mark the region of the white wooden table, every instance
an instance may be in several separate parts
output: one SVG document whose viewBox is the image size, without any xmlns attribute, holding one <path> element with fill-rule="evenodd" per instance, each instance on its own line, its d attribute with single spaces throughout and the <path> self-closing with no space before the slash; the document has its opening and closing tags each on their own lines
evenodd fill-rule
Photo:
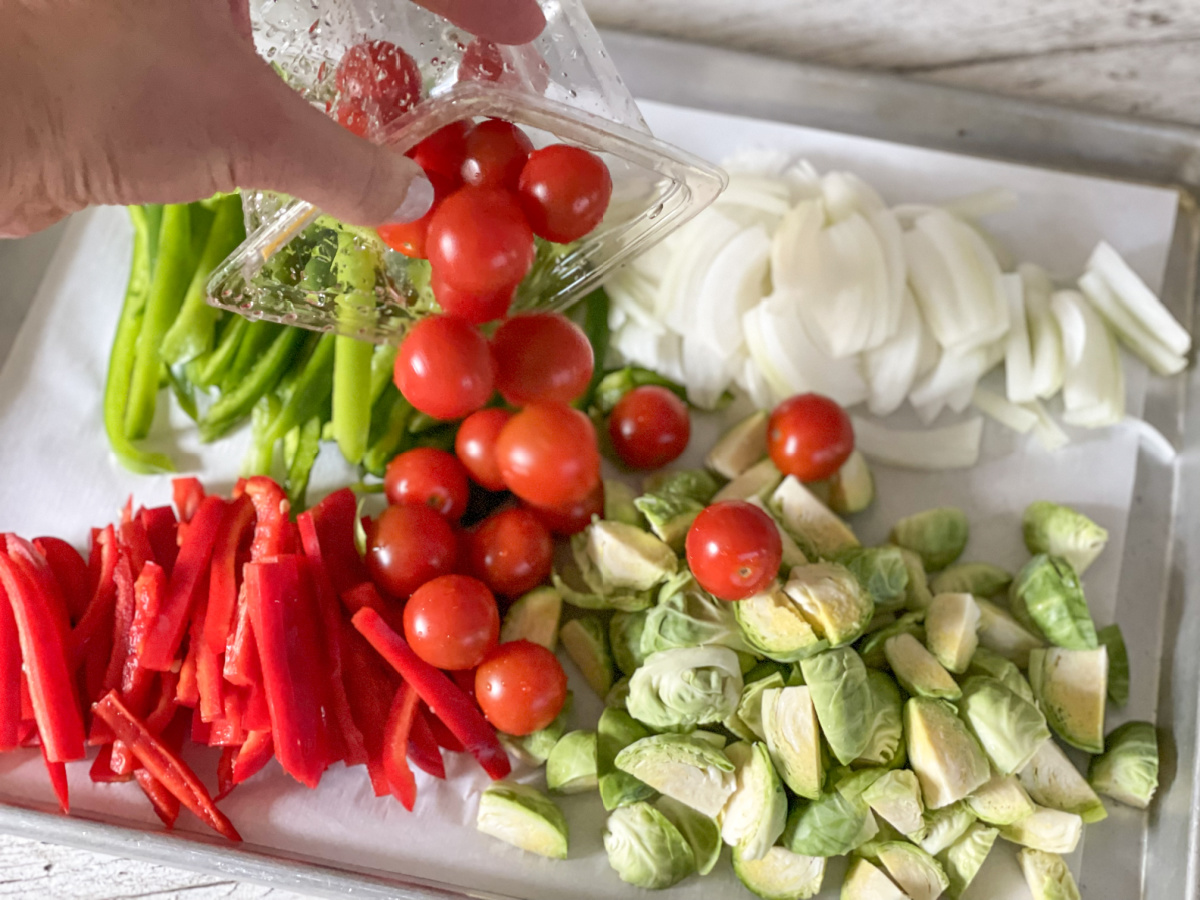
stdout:
<svg viewBox="0 0 1200 900">
<path fill-rule="evenodd" d="M 1009 0 L 1005 4 L 960 0 L 742 0 L 587 0 L 597 25 L 689 39 L 833 65 L 884 71 L 1005 94 L 1063 102 L 1106 111 L 1200 124 L 1200 4 L 1194 0 Z M 44 898 L 50 900 L 112 900 L 138 898 L 202 900 L 293 900 L 294 894 L 148 864 L 0 836 L 0 898 Z"/>
</svg>

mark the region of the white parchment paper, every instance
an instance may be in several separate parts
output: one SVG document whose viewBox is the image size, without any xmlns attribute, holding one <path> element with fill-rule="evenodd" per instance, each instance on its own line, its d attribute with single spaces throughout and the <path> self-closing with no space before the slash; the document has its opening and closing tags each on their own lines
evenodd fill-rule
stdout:
<svg viewBox="0 0 1200 900">
<path fill-rule="evenodd" d="M 107 357 L 128 270 L 132 234 L 122 209 L 98 209 L 74 220 L 0 376 L 0 531 L 59 535 L 83 546 L 89 527 L 112 521 L 129 493 L 146 506 L 170 502 L 169 478 L 132 476 L 114 465 L 102 428 L 101 399 Z M 472 827 L 477 793 L 486 783 L 485 775 L 465 758 L 447 757 L 450 780 L 441 784 L 419 773 L 416 814 L 407 814 L 394 800 L 373 798 L 364 770 L 331 769 L 315 792 L 288 780 L 274 764 L 222 802 L 248 842 L 349 867 L 365 867 L 447 882 L 467 889 L 536 899 L 644 897 L 619 881 L 608 866 L 601 846 L 602 808 L 594 796 L 568 798 L 563 803 L 571 828 L 571 860 L 545 861 L 480 835 Z M 1019 209 L 987 220 L 1018 258 L 1040 262 L 1058 277 L 1078 273 L 1089 251 L 1101 236 L 1114 245 L 1155 289 L 1160 286 L 1178 201 L 1169 191 L 963 157 L 790 126 L 645 103 L 642 110 L 656 135 L 714 161 L 750 147 L 780 149 L 811 159 L 820 169 L 846 168 L 874 183 L 889 202 L 934 202 L 996 186 L 1012 188 L 1020 197 Z M 1080 435 L 1067 449 L 1051 455 L 989 422 L 983 462 L 972 471 L 932 475 L 878 468 L 878 502 L 853 523 L 865 543 L 881 541 L 896 518 L 929 506 L 951 503 L 967 509 L 973 532 L 966 556 L 1017 568 L 1026 556 L 1020 537 L 1019 514 L 1030 501 L 1047 497 L 1082 508 L 1110 530 L 1110 547 L 1086 577 L 1088 596 L 1098 623 L 1112 621 L 1138 449 L 1137 435 L 1125 430 Z M 203 448 L 173 404 L 161 403 L 154 434 L 182 465 L 218 488 L 229 488 L 237 476 L 246 436 Z M 136 784 L 93 786 L 83 764 L 69 767 L 73 806 L 89 813 L 152 825 L 157 823 Z M 39 758 L 31 754 L 0 755 L 0 795 L 44 802 L 52 798 Z M 1011 852 L 995 852 L 969 897 L 1027 898 Z M 669 896 L 696 900 L 743 895 L 726 864 L 708 879 L 692 879 L 672 890 Z M 1103 896 L 1135 895 L 1137 815 L 1119 812 L 1096 828 L 1130 828 L 1130 885 L 1107 885 Z M 334 452 L 325 452 L 314 474 L 310 499 L 353 478 Z M 591 727 L 600 704 L 573 672 L 577 727 Z M 1128 364 L 1129 411 L 1136 416 L 1142 407 L 1147 377 L 1142 365 Z M 690 455 L 697 462 L 720 426 L 698 421 Z M 824 896 L 837 897 L 841 865 L 831 867 Z M 199 751 L 198 766 L 210 773 L 216 760 Z M 179 828 L 199 831 L 184 813 Z"/>
</svg>

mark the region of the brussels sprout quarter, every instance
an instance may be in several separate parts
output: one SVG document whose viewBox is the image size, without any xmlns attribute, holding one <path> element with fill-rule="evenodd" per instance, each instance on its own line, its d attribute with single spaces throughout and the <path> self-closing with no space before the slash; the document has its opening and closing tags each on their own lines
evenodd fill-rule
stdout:
<svg viewBox="0 0 1200 900">
<path fill-rule="evenodd" d="M 915 552 L 920 556 L 927 571 L 936 572 L 956 561 L 965 548 L 970 530 L 963 510 L 951 507 L 943 507 L 924 511 L 902 519 L 893 528 L 890 538 L 892 543 Z"/>
<path fill-rule="evenodd" d="M 1042 743 L 1038 750 L 1020 774 L 1021 783 L 1034 801 L 1041 806 L 1077 814 L 1088 824 L 1100 821 L 1107 817 L 1107 812 L 1100 798 L 1064 753 L 1052 739 Z"/>
<path fill-rule="evenodd" d="M 516 783 L 502 781 L 493 783 L 481 794 L 477 819 L 477 830 L 527 851 L 551 858 L 566 859 L 568 851 L 568 828 L 563 815 L 554 802 L 532 787 Z"/>
<path fill-rule="evenodd" d="M 665 795 L 677 800 L 710 817 L 717 817 L 737 786 L 734 765 L 723 751 L 704 741 L 688 735 L 667 734 L 647 737 L 627 746 L 616 755 L 615 766 Z"/>
<path fill-rule="evenodd" d="M 695 871 L 695 859 L 690 846 L 676 827 L 661 813 L 647 803 L 639 802 L 619 809 L 611 813 L 606 824 L 603 841 L 610 865 L 624 882 L 646 889 L 664 889 L 677 883 Z"/>
<path fill-rule="evenodd" d="M 978 631 L 982 614 L 971 593 L 940 593 L 935 595 L 927 611 L 925 622 L 927 647 L 942 666 L 952 673 L 960 674 L 965 672 L 978 646 Z"/>
<path fill-rule="evenodd" d="M 939 809 L 964 798 L 987 782 L 991 776 L 987 757 L 955 713 L 953 707 L 940 701 L 922 697 L 911 697 L 905 707 L 905 729 L 910 767 L 916 772 L 921 783 L 925 805 L 931 809 Z"/>
<path fill-rule="evenodd" d="M 1089 753 L 1101 753 L 1104 749 L 1103 737 L 1106 705 L 1107 653 L 1104 647 L 1094 650 L 1070 650 L 1053 647 L 1043 650 L 1031 650 L 1029 666 L 1030 683 L 1049 724 L 1063 740 Z"/>
<path fill-rule="evenodd" d="M 1092 761 L 1088 778 L 1096 790 L 1125 804 L 1142 809 L 1147 808 L 1157 789 L 1159 764 L 1157 738 L 1154 726 L 1147 722 L 1131 722 L 1118 727 L 1108 736 L 1105 752 Z"/>
<path fill-rule="evenodd" d="M 1081 895 L 1070 871 L 1065 862 L 1059 855 L 1031 849 L 1022 849 L 1017 856 L 1024 876 L 1034 900 L 1081 900 Z"/>
<path fill-rule="evenodd" d="M 1026 509 L 1023 519 L 1023 530 L 1026 546 L 1031 554 L 1049 554 L 1065 558 L 1077 573 L 1082 575 L 1103 550 L 1108 538 L 1107 531 L 1083 515 L 1067 507 L 1046 501 L 1037 501 Z"/>
<path fill-rule="evenodd" d="M 841 900 L 909 900 L 904 892 L 879 869 L 864 858 L 854 858 L 848 868 L 841 892 Z"/>
</svg>

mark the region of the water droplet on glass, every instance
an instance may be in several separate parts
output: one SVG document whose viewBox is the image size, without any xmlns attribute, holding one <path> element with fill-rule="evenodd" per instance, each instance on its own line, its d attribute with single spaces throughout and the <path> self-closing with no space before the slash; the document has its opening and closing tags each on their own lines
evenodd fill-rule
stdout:
<svg viewBox="0 0 1200 900">
<path fill-rule="evenodd" d="M 647 217 L 650 219 L 655 219 L 664 211 L 664 207 L 661 203 L 657 205 L 648 213 Z"/>
</svg>

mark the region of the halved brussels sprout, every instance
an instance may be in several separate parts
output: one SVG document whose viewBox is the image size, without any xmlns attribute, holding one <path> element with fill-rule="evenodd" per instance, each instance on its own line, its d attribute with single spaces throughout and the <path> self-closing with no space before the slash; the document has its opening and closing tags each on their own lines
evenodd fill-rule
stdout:
<svg viewBox="0 0 1200 900">
<path fill-rule="evenodd" d="M 710 873 L 719 860 L 723 844 L 718 824 L 715 820 L 670 797 L 663 796 L 654 802 L 655 808 L 667 818 L 681 833 L 692 849 L 696 864 L 697 873 L 702 876 Z"/>
<path fill-rule="evenodd" d="M 634 776 L 617 768 L 615 761 L 618 754 L 628 746 L 642 739 L 650 736 L 651 732 L 624 711 L 610 708 L 603 711 L 597 725 L 597 748 L 596 757 L 599 792 L 605 809 L 610 811 L 616 808 L 653 797 L 656 793 L 654 789 Z"/>
<path fill-rule="evenodd" d="M 568 854 L 568 826 L 561 812 L 552 800 L 533 787 L 513 782 L 497 781 L 488 786 L 480 796 L 476 827 L 481 832 L 529 852 L 555 859 L 566 859 Z"/>
<path fill-rule="evenodd" d="M 761 859 L 782 833 L 787 815 L 787 799 L 781 782 L 772 763 L 765 744 L 739 742 L 729 746 L 725 752 L 736 767 L 736 786 L 719 817 L 722 839 L 747 859 Z"/>
<path fill-rule="evenodd" d="M 1087 752 L 1095 754 L 1103 752 L 1107 670 L 1107 651 L 1103 647 L 1093 650 L 1071 650 L 1053 647 L 1030 652 L 1029 678 L 1035 696 L 1052 728 L 1066 742 Z"/>
<path fill-rule="evenodd" d="M 1141 809 L 1146 809 L 1157 790 L 1159 766 L 1157 735 L 1154 724 L 1136 721 L 1123 724 L 1109 733 L 1104 753 L 1092 760 L 1089 771 L 1089 781 L 1095 790 L 1120 802 Z"/>
<path fill-rule="evenodd" d="M 853 763 L 854 767 L 871 766 L 896 767 L 904 764 L 906 757 L 903 729 L 903 701 L 895 682 L 885 673 L 870 669 L 867 674 L 873 700 L 874 715 L 869 742 L 863 753 Z"/>
<path fill-rule="evenodd" d="M 768 413 L 759 409 L 725 431 L 706 456 L 705 463 L 708 468 L 727 479 L 735 479 L 752 466 L 766 457 L 768 452 L 767 441 Z"/>
<path fill-rule="evenodd" d="M 926 826 L 923 817 L 924 809 L 919 780 L 914 772 L 906 769 L 900 769 L 887 772 L 865 790 L 862 796 L 874 812 L 904 835 L 919 835 Z"/>
<path fill-rule="evenodd" d="M 845 855 L 870 840 L 876 835 L 878 828 L 868 806 L 861 795 L 848 796 L 836 788 L 827 791 L 808 804 L 795 806 L 789 815 L 781 843 L 792 852 L 815 857 L 829 857 Z"/>
<path fill-rule="evenodd" d="M 929 854 L 915 845 L 902 841 L 883 843 L 876 851 L 879 860 L 886 872 L 911 900 L 937 900 L 949 886 L 949 880 L 941 865 Z"/>
<path fill-rule="evenodd" d="M 1081 900 L 1081 896 L 1072 874 L 1064 861 L 1059 855 L 1026 848 L 1018 852 L 1018 859 L 1027 884 L 1033 896 L 1033 900 Z"/>
<path fill-rule="evenodd" d="M 674 552 L 666 543 L 642 529 L 619 522 L 601 520 L 590 525 L 583 534 L 587 556 L 595 567 L 596 573 L 605 587 L 643 591 L 653 588 L 665 581 L 676 571 L 678 561 Z"/>
<path fill-rule="evenodd" d="M 1100 644 L 1107 649 L 1109 666 L 1107 692 L 1108 698 L 1116 707 L 1122 707 L 1128 702 L 1130 686 L 1130 672 L 1128 654 L 1120 627 L 1114 623 L 1097 631 L 1097 638 Z"/>
<path fill-rule="evenodd" d="M 966 593 L 978 598 L 989 599 L 1005 592 L 1012 580 L 1012 576 L 1005 570 L 989 563 L 981 562 L 971 562 L 952 565 L 937 574 L 931 579 L 930 588 L 935 593 Z"/>
<path fill-rule="evenodd" d="M 940 699 L 957 700 L 961 695 L 961 689 L 949 673 L 926 648 L 910 634 L 903 633 L 892 636 L 885 642 L 884 649 L 886 659 L 893 673 L 905 690 L 914 695 Z"/>
<path fill-rule="evenodd" d="M 772 846 L 761 859 L 747 859 L 735 849 L 733 856 L 733 867 L 735 874 L 747 889 L 764 900 L 809 900 L 820 893 L 826 865 L 825 858 L 807 856 L 795 853 L 781 846 Z"/>
<path fill-rule="evenodd" d="M 609 622 L 609 634 L 610 646 L 616 666 L 624 675 L 631 675 L 644 661 L 646 654 L 641 651 L 641 638 L 647 619 L 648 611 L 630 612 L 616 611 Z"/>
<path fill-rule="evenodd" d="M 1005 775 L 1020 771 L 1027 765 L 1039 748 L 1051 736 L 1045 718 L 1035 703 L 1023 699 L 997 680 L 986 676 L 971 676 L 963 683 L 963 693 L 959 708 L 961 716 L 997 769 Z"/>
<path fill-rule="evenodd" d="M 651 529 L 657 536 L 674 550 L 681 550 L 688 530 L 695 519 L 717 492 L 719 486 L 717 480 L 705 470 L 684 470 L 671 473 L 633 502 L 635 507 L 645 518 Z"/>
<path fill-rule="evenodd" d="M 553 585 L 567 603 L 583 609 L 638 611 L 646 609 L 653 604 L 654 593 L 652 589 L 637 590 L 607 581 L 589 553 L 589 536 L 593 527 L 604 524 L 606 533 L 612 533 L 613 528 L 628 529 L 630 534 L 637 533 L 659 544 L 656 538 L 638 528 L 617 521 L 597 520 L 582 533 L 573 536 L 570 542 L 571 560 L 559 560 L 551 574 Z M 660 580 L 668 578 L 677 563 L 672 561 L 670 571 L 664 571 Z M 641 572 L 645 576 L 645 566 Z"/>
<path fill-rule="evenodd" d="M 829 482 L 829 495 L 828 504 L 832 511 L 840 515 L 849 515 L 863 511 L 873 502 L 875 495 L 874 480 L 865 456 L 859 450 L 854 450 Z"/>
<path fill-rule="evenodd" d="M 550 791 L 565 794 L 574 794 L 595 790 L 598 784 L 597 771 L 597 736 L 595 731 L 578 730 L 564 735 L 553 748 L 546 761 L 546 781 Z"/>
<path fill-rule="evenodd" d="M 924 625 L 925 612 L 908 612 L 898 617 L 896 621 L 877 630 L 868 633 L 860 642 L 858 651 L 867 666 L 873 668 L 884 668 L 887 664 L 884 648 L 888 639 L 899 634 L 910 634 L 920 642 L 924 642 L 926 635 Z"/>
<path fill-rule="evenodd" d="M 909 764 L 920 780 L 926 808 L 938 809 L 963 799 L 988 781 L 992 774 L 986 755 L 949 705 L 937 700 L 921 697 L 911 697 L 905 705 L 905 728 Z"/>
<path fill-rule="evenodd" d="M 1032 814 L 1035 809 L 1034 803 L 1024 789 L 1016 776 L 996 773 L 987 783 L 966 798 L 965 802 L 970 810 L 982 821 L 991 825 L 1010 825 Z"/>
<path fill-rule="evenodd" d="M 1093 649 L 1098 646 L 1095 628 L 1078 577 L 1067 561 L 1059 557 L 1040 555 L 1032 558 L 1019 572 L 1009 589 L 1009 604 L 1015 618 L 1032 631 L 1040 632 L 1053 644 L 1066 648 L 1080 650 Z"/>
<path fill-rule="evenodd" d="M 989 601 L 976 598 L 981 615 L 979 633 L 980 646 L 994 652 L 1023 668 L 1028 665 L 1030 651 L 1044 646 L 1042 639 L 1028 631 L 1017 622 L 1009 612 Z"/>
<path fill-rule="evenodd" d="M 949 900 L 958 900 L 974 880 L 990 852 L 998 835 L 998 830 L 973 821 L 961 837 L 936 856 L 943 866 L 949 881 L 949 886 L 946 893 Z"/>
<path fill-rule="evenodd" d="M 735 767 L 724 752 L 706 741 L 692 735 L 664 734 L 644 738 L 626 747 L 617 754 L 615 764 L 618 769 L 631 775 L 663 794 L 688 805 L 705 815 L 715 818 L 721 811 L 736 787 Z"/>
<path fill-rule="evenodd" d="M 718 600 L 700 587 L 688 571 L 684 571 L 671 578 L 660 589 L 656 605 L 648 610 L 641 636 L 640 648 L 643 658 L 654 652 L 676 648 L 715 645 L 724 646 L 737 651 L 750 652 L 751 648 L 745 639 L 737 622 L 733 604 Z"/>
<path fill-rule="evenodd" d="M 926 569 L 919 555 L 913 551 L 900 546 L 901 556 L 905 564 L 909 577 L 906 592 L 906 608 L 913 612 L 922 613 L 927 609 L 933 595 L 931 591 Z"/>
<path fill-rule="evenodd" d="M 521 640 L 527 640 L 545 647 L 553 652 L 557 646 L 562 604 L 562 597 L 554 588 L 545 586 L 531 590 L 513 602 L 505 614 L 500 633 L 500 643 Z"/>
<path fill-rule="evenodd" d="M 1038 501 L 1031 504 L 1026 510 L 1023 517 L 1023 531 L 1026 546 L 1031 554 L 1048 554 L 1065 558 L 1077 574 L 1082 575 L 1103 550 L 1108 538 L 1108 532 L 1085 516 L 1067 507 L 1046 501 Z"/>
<path fill-rule="evenodd" d="M 906 517 L 895 524 L 890 535 L 891 542 L 918 554 L 927 572 L 935 572 L 945 568 L 957 560 L 965 548 L 969 534 L 968 522 L 962 510 L 950 506 L 928 510 Z"/>
<path fill-rule="evenodd" d="M 604 697 L 612 687 L 614 676 L 614 665 L 605 625 L 598 619 L 589 617 L 570 620 L 560 629 L 560 638 L 568 655 L 583 675 L 588 684 L 600 697 Z"/>
<path fill-rule="evenodd" d="M 828 648 L 828 642 L 819 637 L 799 607 L 783 590 L 777 582 L 765 590 L 734 604 L 735 617 L 748 643 L 761 654 L 781 662 L 794 662 Z"/>
<path fill-rule="evenodd" d="M 819 795 L 824 782 L 824 764 L 819 726 L 808 686 L 767 688 L 761 695 L 762 726 L 768 750 L 779 773 L 789 788 L 799 796 L 815 800 Z"/>
<path fill-rule="evenodd" d="M 966 671 L 973 655 L 978 646 L 978 631 L 981 614 L 973 596 L 968 593 L 937 593 L 927 611 L 925 620 L 926 646 L 942 666 L 952 673 L 960 674 Z"/>
<path fill-rule="evenodd" d="M 1015 663 L 995 652 L 982 647 L 977 649 L 971 660 L 969 673 L 993 677 L 1019 696 L 1030 702 L 1035 702 L 1032 689 L 1027 680 Z"/>
<path fill-rule="evenodd" d="M 743 686 L 740 664 L 737 655 L 725 647 L 699 647 L 667 650 L 651 654 L 630 678 L 630 691 L 626 704 L 629 714 L 654 729 L 690 729 L 702 724 L 721 722 L 736 710 Z"/>
<path fill-rule="evenodd" d="M 859 542 L 849 527 L 819 500 L 795 476 L 787 476 L 775 489 L 768 504 L 785 528 L 809 556 L 829 557 L 847 548 L 859 546 Z"/>
<path fill-rule="evenodd" d="M 916 842 L 927 852 L 943 860 L 941 854 L 960 839 L 976 821 L 976 817 L 962 801 L 937 810 L 925 810 L 923 832 Z"/>
<path fill-rule="evenodd" d="M 801 610 L 818 637 L 826 640 L 833 648 L 855 641 L 865 630 L 874 612 L 874 604 L 857 579 L 846 567 L 835 563 L 821 562 L 793 568 L 783 590 Z"/>
<path fill-rule="evenodd" d="M 866 548 L 853 548 L 842 551 L 836 555 L 835 560 L 845 566 L 856 578 L 864 591 L 871 600 L 875 611 L 889 611 L 903 608 L 906 602 L 909 574 L 899 547 L 892 546 Z"/>
<path fill-rule="evenodd" d="M 1064 854 L 1073 852 L 1077 846 L 1082 833 L 1083 822 L 1079 815 L 1042 807 L 1035 807 L 1035 811 L 1017 822 L 1000 828 L 1000 836 L 1013 843 L 1047 852 Z"/>
<path fill-rule="evenodd" d="M 639 802 L 613 810 L 606 823 L 603 840 L 609 863 L 624 882 L 646 889 L 662 889 L 673 886 L 696 870 L 695 859 L 691 847 L 676 827 L 660 812 L 645 802 Z"/>
<path fill-rule="evenodd" d="M 1021 783 L 1035 803 L 1042 806 L 1080 815 L 1084 822 L 1090 824 L 1107 818 L 1107 812 L 1101 799 L 1054 741 L 1049 740 L 1044 742 L 1020 774 Z"/>
<path fill-rule="evenodd" d="M 847 871 L 840 895 L 841 900 L 909 900 L 905 893 L 878 868 L 866 859 L 859 857 L 852 860 Z"/>
<path fill-rule="evenodd" d="M 540 766 L 545 762 L 554 747 L 566 731 L 567 724 L 573 705 L 573 693 L 568 691 L 564 704 L 557 717 L 545 728 L 527 735 L 519 736 L 509 735 L 501 732 L 497 734 L 505 749 L 523 763 L 530 766 Z"/>
<path fill-rule="evenodd" d="M 875 716 L 874 703 L 866 668 L 856 653 L 848 647 L 842 647 L 802 660 L 800 664 L 805 684 L 809 689 L 821 730 L 833 754 L 841 764 L 847 765 L 862 756 L 870 743 Z"/>
<path fill-rule="evenodd" d="M 724 721 L 724 726 L 744 741 L 767 740 L 763 722 L 763 693 L 772 688 L 783 688 L 784 680 L 781 673 L 773 670 L 757 680 L 746 682 L 737 709 L 734 714 Z"/>
<path fill-rule="evenodd" d="M 630 679 L 629 676 L 623 676 L 614 682 L 613 686 L 605 697 L 604 702 L 605 707 L 625 711 L 629 692 Z"/>
<path fill-rule="evenodd" d="M 748 501 L 770 495 L 782 481 L 783 476 L 768 457 L 751 466 L 719 490 L 711 501 L 715 503 L 730 500 L 741 500 Z"/>
<path fill-rule="evenodd" d="M 632 487 L 622 481 L 605 479 L 604 484 L 604 519 L 619 522 L 639 528 L 644 527 L 646 523 L 641 514 L 634 505 L 635 493 Z"/>
<path fill-rule="evenodd" d="M 807 565 L 810 561 L 806 553 L 779 522 L 765 501 L 761 496 L 756 495 L 748 498 L 746 502 L 764 511 L 771 519 L 775 526 L 781 542 L 781 571 L 788 572 L 794 566 Z"/>
</svg>

